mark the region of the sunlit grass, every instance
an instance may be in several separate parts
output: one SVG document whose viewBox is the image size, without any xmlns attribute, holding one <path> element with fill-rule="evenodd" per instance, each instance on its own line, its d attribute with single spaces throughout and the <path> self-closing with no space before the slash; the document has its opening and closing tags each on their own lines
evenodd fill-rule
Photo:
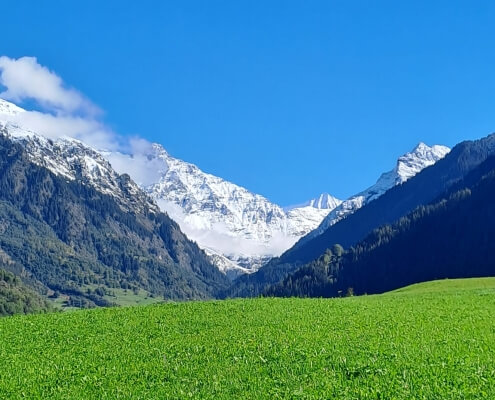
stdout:
<svg viewBox="0 0 495 400">
<path fill-rule="evenodd" d="M 129 399 L 274 399 L 278 398 L 331 399 L 495 399 L 495 291 L 495 279 L 477 281 L 428 283 L 430 288 L 407 292 L 339 299 L 260 299 L 181 303 L 122 308 L 114 308 L 5 318 L 0 320 L 0 398 Z"/>
</svg>

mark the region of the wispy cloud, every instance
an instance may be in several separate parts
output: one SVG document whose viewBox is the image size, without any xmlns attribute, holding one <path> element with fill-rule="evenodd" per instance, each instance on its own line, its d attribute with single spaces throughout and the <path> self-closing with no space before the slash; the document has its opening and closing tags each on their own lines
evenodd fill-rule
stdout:
<svg viewBox="0 0 495 400">
<path fill-rule="evenodd" d="M 44 66 L 40 65 L 35 57 L 22 57 L 17 59 L 13 59 L 6 56 L 0 56 L 0 84 L 7 89 L 0 93 L 0 97 L 16 102 L 21 102 L 27 99 L 33 100 L 49 111 L 58 114 L 68 114 L 81 113 L 84 115 L 95 115 L 101 111 L 95 105 L 75 89 L 67 87 L 58 75 Z"/>
<path fill-rule="evenodd" d="M 116 151 L 106 154 L 106 157 L 113 167 L 119 173 L 128 173 L 133 179 L 138 184 L 145 187 L 157 183 L 162 175 L 166 173 L 168 167 L 166 163 L 163 159 L 156 157 L 151 157 L 150 154 L 153 154 L 152 144 L 147 140 L 137 137 L 133 137 L 128 140 L 127 145 L 128 148 L 126 154 L 120 151 Z"/>
</svg>

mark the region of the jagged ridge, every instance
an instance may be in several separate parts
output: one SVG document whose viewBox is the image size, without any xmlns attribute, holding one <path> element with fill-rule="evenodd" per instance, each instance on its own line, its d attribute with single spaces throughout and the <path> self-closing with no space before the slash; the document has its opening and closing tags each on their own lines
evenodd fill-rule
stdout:
<svg viewBox="0 0 495 400">
<path fill-rule="evenodd" d="M 391 188 L 397 185 L 402 184 L 425 168 L 432 165 L 444 157 L 450 150 L 448 147 L 440 145 L 429 146 L 424 143 L 420 142 L 414 149 L 398 158 L 397 163 L 394 169 L 382 174 L 374 185 L 342 202 L 333 209 L 323 220 L 316 230 L 311 232 L 299 241 L 296 246 L 300 245 L 313 238 L 321 234 L 328 228 L 370 202 L 378 198 Z"/>
<path fill-rule="evenodd" d="M 158 205 L 180 224 L 182 230 L 202 247 L 214 253 L 219 267 L 224 270 L 238 269 L 240 273 L 253 272 L 272 257 L 279 254 L 291 246 L 298 238 L 314 229 L 331 210 L 342 201 L 326 193 L 300 206 L 285 209 L 262 196 L 251 192 L 244 188 L 202 171 L 196 166 L 173 157 L 159 144 L 153 144 L 140 157 L 111 152 L 104 154 L 114 165 L 123 165 L 121 172 L 132 169 L 131 165 L 144 159 L 159 173 L 152 183 L 138 182 L 149 195 L 156 201 Z"/>
</svg>

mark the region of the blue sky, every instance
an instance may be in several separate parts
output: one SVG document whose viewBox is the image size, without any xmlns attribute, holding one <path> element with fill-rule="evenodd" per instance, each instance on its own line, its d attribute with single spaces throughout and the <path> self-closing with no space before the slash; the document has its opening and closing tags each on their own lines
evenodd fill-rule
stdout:
<svg viewBox="0 0 495 400">
<path fill-rule="evenodd" d="M 33 56 L 104 110 L 104 121 L 120 134 L 141 136 L 162 143 L 172 155 L 194 163 L 204 170 L 230 180 L 283 205 L 296 204 L 325 191 L 344 198 L 372 184 L 380 173 L 393 167 L 397 156 L 411 149 L 418 142 L 452 145 L 462 140 L 478 138 L 495 131 L 495 2 L 441 1 L 176 1 L 35 2 L 19 0 L 2 5 L 2 35 L 0 39 L 0 53 L 10 57 Z"/>
</svg>

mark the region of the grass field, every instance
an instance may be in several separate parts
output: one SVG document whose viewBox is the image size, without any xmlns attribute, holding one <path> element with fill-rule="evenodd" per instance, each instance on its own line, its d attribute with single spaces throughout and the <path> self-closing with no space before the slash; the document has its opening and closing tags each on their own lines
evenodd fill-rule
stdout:
<svg viewBox="0 0 495 400">
<path fill-rule="evenodd" d="M 475 290 L 479 292 L 485 290 L 489 293 L 495 294 L 495 278 L 491 277 L 487 278 L 461 279 L 450 279 L 438 280 L 415 284 L 389 292 L 388 294 L 404 293 L 417 294 L 441 292 L 445 292 L 447 291 L 453 293 L 466 290 Z"/>
<path fill-rule="evenodd" d="M 495 399 L 495 278 L 426 283 L 383 295 L 335 299 L 263 299 L 196 302 L 94 310 L 4 318 L 0 320 L 0 398 L 87 399 L 278 399 Z"/>
<path fill-rule="evenodd" d="M 120 306 L 125 306 L 146 305 L 164 302 L 163 298 L 155 297 L 151 297 L 148 292 L 139 289 L 138 293 L 134 293 L 132 290 L 116 289 L 112 289 L 112 295 L 108 295 L 104 296 L 105 299 Z"/>
</svg>

